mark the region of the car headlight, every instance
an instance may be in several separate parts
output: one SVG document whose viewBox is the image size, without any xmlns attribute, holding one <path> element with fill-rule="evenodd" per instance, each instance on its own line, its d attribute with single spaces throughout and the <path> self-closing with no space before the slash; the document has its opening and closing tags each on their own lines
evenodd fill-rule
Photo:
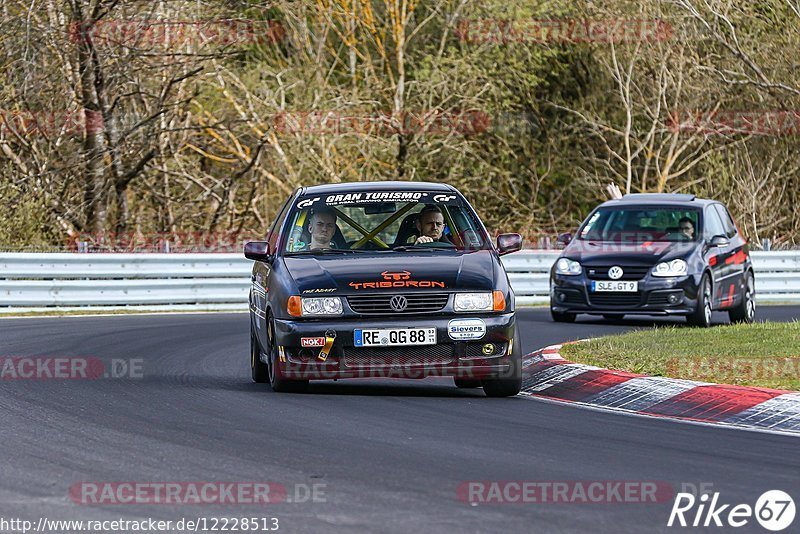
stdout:
<svg viewBox="0 0 800 534">
<path fill-rule="evenodd" d="M 323 297 L 319 298 L 301 298 L 303 316 L 318 315 L 341 315 L 343 312 L 343 308 L 341 298 L 337 297 Z"/>
<path fill-rule="evenodd" d="M 484 311 L 493 311 L 493 294 L 490 292 L 482 292 L 480 293 L 456 293 L 454 301 L 454 310 L 457 312 Z"/>
<path fill-rule="evenodd" d="M 661 262 L 655 266 L 652 272 L 653 276 L 662 277 L 670 277 L 687 275 L 688 270 L 688 266 L 685 260 L 680 259 L 676 259 L 669 262 Z"/>
<path fill-rule="evenodd" d="M 579 262 L 566 258 L 560 258 L 556 264 L 556 273 L 564 275 L 578 275 L 582 273 L 582 268 Z"/>
</svg>

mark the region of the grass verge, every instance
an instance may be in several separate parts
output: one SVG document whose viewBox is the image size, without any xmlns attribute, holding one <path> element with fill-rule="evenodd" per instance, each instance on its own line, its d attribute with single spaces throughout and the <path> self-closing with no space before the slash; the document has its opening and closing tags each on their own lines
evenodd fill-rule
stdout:
<svg viewBox="0 0 800 534">
<path fill-rule="evenodd" d="M 673 326 L 632 332 L 564 346 L 561 351 L 563 357 L 573 362 L 649 375 L 737 385 L 783 389 L 800 390 L 800 322 L 795 321 L 789 323 L 767 322 L 748 325 L 740 324 L 703 329 Z"/>
</svg>

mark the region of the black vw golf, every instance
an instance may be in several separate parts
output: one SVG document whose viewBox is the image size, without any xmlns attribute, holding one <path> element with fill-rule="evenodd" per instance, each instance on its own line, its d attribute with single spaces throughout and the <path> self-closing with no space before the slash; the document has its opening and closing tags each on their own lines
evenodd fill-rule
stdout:
<svg viewBox="0 0 800 534">
<path fill-rule="evenodd" d="M 551 269 L 550 280 L 550 299 L 551 315 L 555 321 L 572 322 L 579 313 L 602 315 L 610 320 L 627 315 L 671 315 L 686 316 L 689 323 L 698 326 L 710 326 L 712 310 L 727 310 L 731 321 L 752 323 L 755 313 L 755 291 L 753 270 L 746 241 L 740 234 L 727 209 L 721 203 L 683 194 L 629 194 L 620 199 L 605 202 L 594 210 L 583 223 L 574 237 L 569 234 L 559 235 L 559 241 L 567 245 Z"/>
<path fill-rule="evenodd" d="M 251 347 L 250 362 L 253 381 L 270 383 L 274 391 L 294 391 L 305 388 L 309 380 L 367 377 L 420 378 L 437 375 L 453 376 L 458 387 L 482 387 L 488 396 L 514 396 L 521 388 L 521 350 L 515 322 L 514 295 L 498 256 L 521 249 L 521 237 L 517 234 L 499 235 L 496 248 L 473 208 L 457 190 L 448 185 L 416 182 L 366 182 L 302 187 L 287 200 L 263 242 L 246 243 L 244 256 L 255 261 L 250 296 Z"/>
</svg>

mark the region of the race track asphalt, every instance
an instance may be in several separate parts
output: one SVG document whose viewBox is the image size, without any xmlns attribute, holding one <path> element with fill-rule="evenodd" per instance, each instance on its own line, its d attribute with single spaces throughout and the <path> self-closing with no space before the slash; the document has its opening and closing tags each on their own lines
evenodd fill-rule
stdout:
<svg viewBox="0 0 800 534">
<path fill-rule="evenodd" d="M 109 367 L 113 358 L 141 365 L 141 377 L 89 380 L 0 380 L 0 518 L 67 519 L 259 517 L 278 518 L 281 532 L 642 532 L 688 530 L 666 528 L 673 499 L 658 503 L 588 504 L 582 503 L 468 504 L 456 498 L 458 485 L 470 481 L 651 481 L 712 487 L 723 503 L 754 505 L 759 495 L 770 488 L 788 491 L 800 506 L 800 438 L 598 411 L 532 398 L 487 399 L 480 390 L 456 390 L 449 379 L 314 382 L 308 394 L 274 394 L 268 386 L 251 383 L 248 373 L 248 314 L 166 315 L 0 319 L 0 357 L 97 357 Z M 318 501 L 259 505 L 76 504 L 67 496 L 70 487 L 82 481 L 269 481 L 287 486 L 292 500 L 296 485 L 318 485 Z M 545 308 L 521 309 L 523 349 L 528 352 L 553 343 L 663 324 L 669 320 L 608 322 L 583 316 L 574 324 L 553 324 Z M 759 307 L 758 320 L 790 320 L 800 316 L 800 306 Z M 743 531 L 762 531 L 752 518 Z"/>
</svg>

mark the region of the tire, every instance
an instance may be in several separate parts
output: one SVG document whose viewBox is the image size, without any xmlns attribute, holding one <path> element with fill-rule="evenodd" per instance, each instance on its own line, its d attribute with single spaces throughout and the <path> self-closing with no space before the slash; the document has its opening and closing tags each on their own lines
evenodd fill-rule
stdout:
<svg viewBox="0 0 800 534">
<path fill-rule="evenodd" d="M 702 279 L 701 284 L 698 290 L 697 305 L 696 309 L 691 315 L 687 316 L 687 321 L 690 325 L 704 328 L 711 326 L 712 300 L 712 290 L 709 276 L 705 274 Z"/>
<path fill-rule="evenodd" d="M 576 314 L 570 313 L 566 313 L 556 312 L 551 309 L 551 316 L 554 322 L 558 322 L 567 323 L 571 323 L 575 322 Z"/>
<path fill-rule="evenodd" d="M 625 314 L 603 314 L 603 318 L 606 320 L 611 321 L 619 321 L 623 319 L 624 315 Z"/>
<path fill-rule="evenodd" d="M 267 383 L 269 380 L 269 376 L 268 365 L 261 361 L 260 356 L 262 351 L 254 331 L 251 320 L 250 331 L 250 357 L 251 375 L 253 382 L 260 383 Z"/>
<path fill-rule="evenodd" d="M 289 392 L 302 392 L 306 390 L 308 386 L 308 380 L 290 380 L 283 377 L 278 360 L 279 354 L 277 346 L 275 342 L 275 333 L 274 320 L 270 314 L 267 322 L 268 328 L 269 352 L 268 350 L 269 370 L 269 382 L 273 391 L 278 393 Z"/>
<path fill-rule="evenodd" d="M 514 336 L 510 361 L 511 365 L 509 370 L 505 372 L 499 377 L 482 380 L 482 386 L 487 397 L 507 397 L 516 395 L 520 392 L 522 385 L 522 354 L 520 337 L 518 328 L 515 327 Z"/>
<path fill-rule="evenodd" d="M 752 272 L 748 271 L 745 276 L 745 293 L 740 304 L 728 311 L 731 323 L 745 323 L 749 324 L 754 322 L 756 306 L 755 295 L 755 287 L 754 276 Z"/>
<path fill-rule="evenodd" d="M 470 379 L 458 378 L 454 377 L 454 383 L 457 388 L 464 389 L 468 389 L 481 387 L 481 380 L 477 379 Z"/>
</svg>

